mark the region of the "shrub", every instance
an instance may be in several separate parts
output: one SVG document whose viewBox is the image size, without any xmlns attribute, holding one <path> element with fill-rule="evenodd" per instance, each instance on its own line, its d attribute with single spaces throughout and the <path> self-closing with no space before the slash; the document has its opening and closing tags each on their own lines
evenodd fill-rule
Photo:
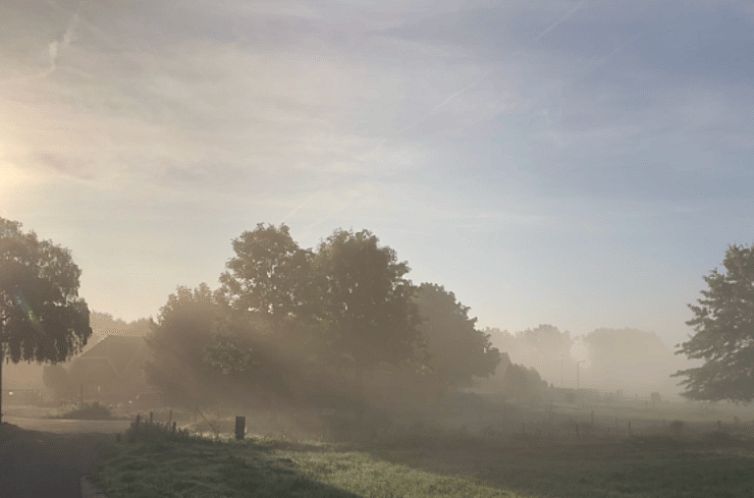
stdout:
<svg viewBox="0 0 754 498">
<path fill-rule="evenodd" d="M 183 440 L 192 439 L 187 429 L 178 429 L 175 422 L 169 422 L 164 424 L 148 420 L 142 420 L 139 414 L 137 416 L 126 431 L 125 434 L 126 441 L 130 442 L 141 441 L 154 441 Z"/>
<path fill-rule="evenodd" d="M 89 404 L 84 404 L 59 416 L 58 418 L 69 419 L 94 420 L 109 419 L 113 417 L 111 410 L 108 407 L 97 402 Z"/>
</svg>

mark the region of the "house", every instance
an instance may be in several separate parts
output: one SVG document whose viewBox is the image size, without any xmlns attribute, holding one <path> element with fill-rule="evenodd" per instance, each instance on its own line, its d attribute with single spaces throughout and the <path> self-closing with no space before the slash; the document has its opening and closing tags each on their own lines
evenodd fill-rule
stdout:
<svg viewBox="0 0 754 498">
<path fill-rule="evenodd" d="M 141 393 L 151 390 L 147 384 L 144 366 L 148 356 L 148 349 L 145 339 L 140 336 L 126 336 L 112 335 L 105 338 L 73 360 L 68 369 L 68 382 L 71 388 L 78 394 L 83 390 L 83 395 L 86 399 L 109 401 L 129 400 Z"/>
</svg>

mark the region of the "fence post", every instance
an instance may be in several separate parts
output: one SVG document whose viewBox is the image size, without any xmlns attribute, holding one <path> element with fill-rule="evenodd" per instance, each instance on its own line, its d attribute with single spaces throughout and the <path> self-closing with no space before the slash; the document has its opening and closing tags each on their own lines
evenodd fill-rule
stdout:
<svg viewBox="0 0 754 498">
<path fill-rule="evenodd" d="M 235 436 L 236 440 L 243 440 L 245 435 L 246 416 L 236 416 L 235 423 Z"/>
</svg>

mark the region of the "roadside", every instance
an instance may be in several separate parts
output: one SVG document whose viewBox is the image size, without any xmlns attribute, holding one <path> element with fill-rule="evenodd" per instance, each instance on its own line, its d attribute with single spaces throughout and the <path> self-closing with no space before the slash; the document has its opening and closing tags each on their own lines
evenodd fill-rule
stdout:
<svg viewBox="0 0 754 498">
<path fill-rule="evenodd" d="M 5 423 L 0 428 L 0 496 L 11 498 L 80 498 L 80 481 L 81 477 L 94 471 L 101 446 L 113 440 L 112 435 L 100 433 L 52 433 L 24 429 Z"/>
</svg>

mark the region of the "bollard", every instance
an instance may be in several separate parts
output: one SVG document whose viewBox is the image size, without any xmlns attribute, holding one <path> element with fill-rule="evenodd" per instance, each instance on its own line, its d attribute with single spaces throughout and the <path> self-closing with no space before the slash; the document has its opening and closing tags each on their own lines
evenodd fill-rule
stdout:
<svg viewBox="0 0 754 498">
<path fill-rule="evenodd" d="M 236 440 L 243 440 L 245 436 L 245 430 L 246 420 L 245 416 L 236 416 L 235 423 L 235 436 Z"/>
</svg>

